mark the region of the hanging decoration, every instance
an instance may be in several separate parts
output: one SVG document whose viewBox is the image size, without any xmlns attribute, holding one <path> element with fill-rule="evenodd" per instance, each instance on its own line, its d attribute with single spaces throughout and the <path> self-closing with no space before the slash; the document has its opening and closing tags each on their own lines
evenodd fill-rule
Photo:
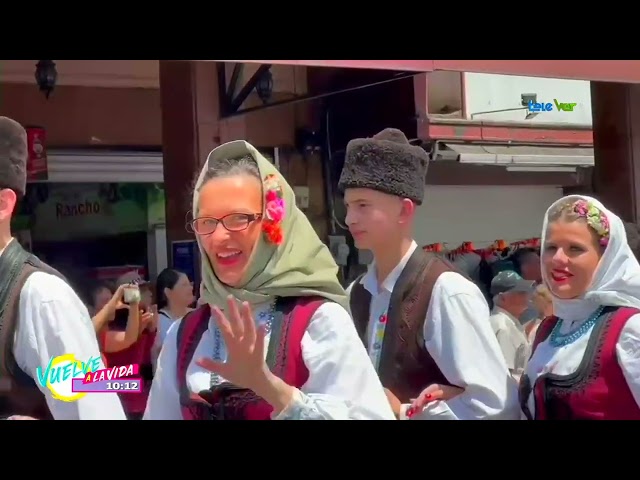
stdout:
<svg viewBox="0 0 640 480">
<path fill-rule="evenodd" d="M 27 133 L 27 151 L 28 155 L 27 164 L 27 182 L 48 180 L 48 164 L 46 146 L 46 131 L 43 127 L 35 126 L 27 126 L 25 129 Z"/>
<path fill-rule="evenodd" d="M 503 257 L 508 255 L 520 248 L 540 248 L 540 238 L 530 238 L 509 243 L 502 239 L 497 239 L 488 247 L 480 249 L 475 248 L 474 243 L 470 241 L 464 242 L 456 248 L 450 249 L 446 249 L 446 244 L 440 243 L 429 244 L 422 247 L 424 251 L 442 254 L 446 255 L 449 259 L 453 259 L 458 256 L 470 253 L 475 253 L 486 259 L 491 256 L 500 253 Z"/>
<path fill-rule="evenodd" d="M 435 243 L 433 244 L 425 245 L 422 249 L 426 252 L 440 253 L 443 252 L 443 244 L 441 243 Z"/>
</svg>

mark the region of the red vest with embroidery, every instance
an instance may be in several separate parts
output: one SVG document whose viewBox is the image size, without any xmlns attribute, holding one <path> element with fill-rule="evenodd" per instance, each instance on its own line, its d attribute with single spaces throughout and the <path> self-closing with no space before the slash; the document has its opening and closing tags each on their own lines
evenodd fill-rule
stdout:
<svg viewBox="0 0 640 480">
<path fill-rule="evenodd" d="M 208 305 L 204 305 L 185 316 L 180 322 L 178 334 L 177 376 L 183 419 L 188 420 L 267 420 L 271 419 L 272 407 L 267 402 L 250 390 L 236 387 L 229 383 L 224 383 L 213 388 L 208 396 L 211 402 L 211 407 L 192 400 L 187 383 L 187 369 L 193 358 L 196 349 L 204 333 L 208 328 L 210 316 L 210 309 Z M 277 303 L 268 348 L 267 363 L 271 371 L 288 384 L 300 389 L 308 379 L 309 373 L 304 363 L 301 344 L 303 336 L 316 309 L 327 300 L 317 297 L 280 298 Z"/>
<path fill-rule="evenodd" d="M 609 309 L 593 329 L 582 360 L 576 372 L 563 376 L 547 373 L 538 377 L 533 386 L 533 393 L 535 401 L 535 419 L 531 414 L 527 405 L 527 401 L 532 391 L 531 381 L 527 375 L 522 375 L 520 387 L 520 400 L 523 411 L 528 419 L 545 420 L 640 420 L 640 408 L 633 397 L 617 359 L 616 346 L 622 330 L 629 319 L 640 311 L 630 308 Z M 538 329 L 533 345 L 533 353 L 539 344 L 548 338 L 558 321 L 558 317 L 549 317 L 542 322 Z"/>
</svg>

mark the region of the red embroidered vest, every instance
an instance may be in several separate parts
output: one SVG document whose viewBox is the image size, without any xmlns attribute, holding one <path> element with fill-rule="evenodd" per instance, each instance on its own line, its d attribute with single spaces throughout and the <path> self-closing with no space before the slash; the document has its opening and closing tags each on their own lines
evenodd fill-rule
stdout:
<svg viewBox="0 0 640 480">
<path fill-rule="evenodd" d="M 622 330 L 629 318 L 640 312 L 630 307 L 609 310 L 595 327 L 591 334 L 582 360 L 576 372 L 565 376 L 556 375 L 548 373 L 540 376 L 533 387 L 533 393 L 535 400 L 535 419 L 526 404 L 532 390 L 531 382 L 528 376 L 522 375 L 520 387 L 520 400 L 522 409 L 528 419 L 545 420 L 640 420 L 640 408 L 633 397 L 617 359 L 616 346 Z M 542 322 L 538 329 L 533 345 L 533 350 L 548 337 L 558 321 L 558 317 L 549 317 Z"/>
<path fill-rule="evenodd" d="M 238 388 L 229 383 L 224 383 L 213 388 L 209 396 L 211 407 L 191 400 L 187 381 L 187 369 L 193 358 L 196 348 L 209 325 L 210 309 L 208 305 L 204 305 L 185 316 L 180 322 L 178 336 L 177 376 L 182 411 L 184 420 L 270 420 L 273 407 L 250 390 Z M 313 315 L 325 299 L 317 297 L 280 298 L 277 303 L 268 348 L 267 363 L 272 372 L 288 384 L 300 389 L 308 379 L 309 373 L 304 363 L 301 344 L 303 336 Z"/>
</svg>

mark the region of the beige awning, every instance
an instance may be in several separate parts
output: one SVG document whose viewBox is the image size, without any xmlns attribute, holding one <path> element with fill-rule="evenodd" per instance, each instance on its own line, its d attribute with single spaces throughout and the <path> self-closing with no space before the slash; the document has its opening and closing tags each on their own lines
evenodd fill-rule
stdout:
<svg viewBox="0 0 640 480">
<path fill-rule="evenodd" d="M 460 163 L 482 165 L 503 166 L 515 171 L 529 169 L 533 171 L 543 171 L 547 169 L 552 169 L 559 172 L 561 168 L 574 169 L 578 167 L 594 167 L 594 148 L 588 148 L 545 146 L 537 146 L 481 144 L 458 144 L 446 142 L 443 146 L 457 154 L 457 159 Z"/>
</svg>

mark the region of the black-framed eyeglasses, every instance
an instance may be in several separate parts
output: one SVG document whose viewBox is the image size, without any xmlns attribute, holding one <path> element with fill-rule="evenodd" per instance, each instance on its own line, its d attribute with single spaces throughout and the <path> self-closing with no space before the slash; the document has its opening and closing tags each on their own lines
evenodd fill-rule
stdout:
<svg viewBox="0 0 640 480">
<path fill-rule="evenodd" d="M 231 213 L 221 218 L 209 217 L 201 217 L 191 220 L 187 225 L 187 230 L 192 229 L 190 230 L 199 235 L 208 235 L 213 233 L 216 229 L 219 223 L 221 223 L 225 229 L 231 232 L 238 232 L 247 229 L 251 223 L 261 218 L 263 214 Z"/>
</svg>

